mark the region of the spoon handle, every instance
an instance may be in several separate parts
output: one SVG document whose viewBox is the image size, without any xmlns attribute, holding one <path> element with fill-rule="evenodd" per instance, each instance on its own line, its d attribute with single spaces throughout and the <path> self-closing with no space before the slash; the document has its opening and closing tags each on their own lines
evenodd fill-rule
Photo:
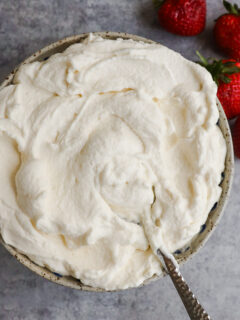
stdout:
<svg viewBox="0 0 240 320">
<path fill-rule="evenodd" d="M 206 312 L 192 292 L 179 271 L 176 268 L 173 262 L 168 258 L 159 250 L 158 249 L 158 254 L 161 254 L 163 258 L 169 274 L 175 287 L 179 294 L 189 316 L 191 320 L 210 320 L 210 317 Z"/>
</svg>

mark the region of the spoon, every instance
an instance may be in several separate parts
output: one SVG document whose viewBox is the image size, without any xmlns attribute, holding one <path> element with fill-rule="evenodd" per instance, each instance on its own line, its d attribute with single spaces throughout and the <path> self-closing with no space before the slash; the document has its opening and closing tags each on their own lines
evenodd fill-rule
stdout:
<svg viewBox="0 0 240 320">
<path fill-rule="evenodd" d="M 190 319 L 195 320 L 209 320 L 211 319 L 192 292 L 184 279 L 181 274 L 179 270 L 176 266 L 171 259 L 170 259 L 159 249 L 157 249 L 157 253 L 158 257 L 162 260 L 163 258 L 164 263 L 163 265 L 167 272 L 170 276 L 175 287 L 187 311 L 190 318 Z"/>
</svg>

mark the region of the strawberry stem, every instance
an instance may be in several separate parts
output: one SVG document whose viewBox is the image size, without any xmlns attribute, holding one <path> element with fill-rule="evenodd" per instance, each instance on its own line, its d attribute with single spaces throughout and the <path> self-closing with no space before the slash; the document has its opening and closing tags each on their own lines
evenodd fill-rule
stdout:
<svg viewBox="0 0 240 320">
<path fill-rule="evenodd" d="M 239 15 L 240 15 L 240 10 L 237 4 L 232 4 L 229 2 L 225 0 L 223 0 L 223 4 L 226 9 L 230 14 Z"/>
<path fill-rule="evenodd" d="M 156 9 L 159 9 L 163 4 L 165 0 L 153 0 L 153 3 Z"/>
<path fill-rule="evenodd" d="M 207 59 L 200 54 L 201 53 L 197 51 L 196 53 L 201 61 L 197 62 L 202 66 L 206 68 L 211 74 L 214 81 L 219 85 L 219 81 L 221 81 L 225 83 L 230 83 L 231 81 L 230 77 L 228 76 L 232 74 L 239 73 L 240 72 L 240 68 L 237 66 L 235 61 L 228 61 L 224 62 L 221 60 L 211 59 Z"/>
</svg>

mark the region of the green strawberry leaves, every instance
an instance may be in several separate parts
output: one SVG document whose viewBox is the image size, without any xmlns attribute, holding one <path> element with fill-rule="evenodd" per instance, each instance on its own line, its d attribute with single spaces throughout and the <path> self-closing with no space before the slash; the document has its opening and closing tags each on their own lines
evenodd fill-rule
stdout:
<svg viewBox="0 0 240 320">
<path fill-rule="evenodd" d="M 196 51 L 196 53 L 200 60 L 200 62 L 198 62 L 199 64 L 207 68 L 208 64 L 209 64 L 208 59 L 207 59 L 203 56 L 201 55 L 199 51 Z"/>
<path fill-rule="evenodd" d="M 200 59 L 197 63 L 204 67 L 210 72 L 212 76 L 214 81 L 219 85 L 219 81 L 221 81 L 225 83 L 229 83 L 232 81 L 231 80 L 228 76 L 232 74 L 239 73 L 240 69 L 237 65 L 236 67 L 236 62 L 232 61 L 228 61 L 224 62 L 221 60 L 211 59 L 207 59 L 200 54 L 201 53 L 197 51 L 196 53 Z"/>
<path fill-rule="evenodd" d="M 223 4 L 226 9 L 230 14 L 239 15 L 240 15 L 240 10 L 237 4 L 232 4 L 229 2 L 225 0 L 223 0 Z"/>
</svg>

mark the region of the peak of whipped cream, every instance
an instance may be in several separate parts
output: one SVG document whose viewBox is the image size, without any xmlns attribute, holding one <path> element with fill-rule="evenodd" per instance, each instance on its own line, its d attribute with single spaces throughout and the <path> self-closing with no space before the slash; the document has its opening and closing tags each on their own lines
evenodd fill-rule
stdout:
<svg viewBox="0 0 240 320">
<path fill-rule="evenodd" d="M 0 231 L 5 242 L 15 247 L 36 263 L 62 275 L 72 275 L 88 285 L 112 290 L 138 286 L 145 280 L 161 272 L 161 266 L 152 249 L 159 247 L 166 252 L 172 253 L 187 244 L 199 231 L 205 222 L 212 207 L 221 195 L 220 182 L 225 160 L 226 146 L 221 131 L 216 124 L 219 116 L 216 104 L 216 86 L 208 72 L 200 66 L 185 59 L 179 54 L 159 44 L 148 44 L 131 40 L 107 40 L 91 34 L 85 41 L 71 46 L 63 52 L 52 56 L 46 61 L 22 65 L 16 74 L 13 83 L 0 91 Z"/>
</svg>

